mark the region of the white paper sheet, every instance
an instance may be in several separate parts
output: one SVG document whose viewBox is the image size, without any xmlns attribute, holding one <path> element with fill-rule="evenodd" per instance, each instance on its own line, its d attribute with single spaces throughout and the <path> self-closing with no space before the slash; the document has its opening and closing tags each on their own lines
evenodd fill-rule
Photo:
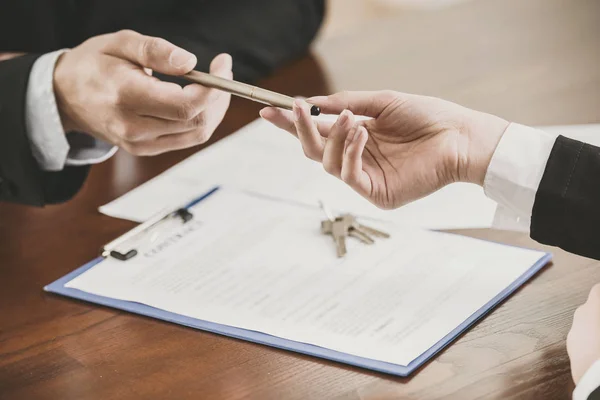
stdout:
<svg viewBox="0 0 600 400">
<path fill-rule="evenodd" d="M 490 227 L 493 219 L 496 203 L 486 197 L 480 187 L 465 183 L 455 183 L 425 198 L 393 211 L 380 210 L 354 192 L 342 182 L 326 173 L 320 164 L 306 158 L 295 138 L 262 120 L 257 120 L 225 139 L 194 155 L 155 178 L 112 202 L 100 207 L 100 211 L 107 215 L 141 222 L 148 219 L 163 208 L 178 206 L 215 185 L 229 186 L 283 199 L 314 205 L 321 199 L 331 208 L 381 220 L 394 221 L 402 224 L 433 229 Z"/>
<path fill-rule="evenodd" d="M 322 217 L 319 210 L 221 190 L 193 208 L 194 220 L 183 226 L 184 232 L 173 232 L 139 250 L 139 255 L 125 263 L 108 259 L 71 281 L 67 286 L 98 295 L 136 302 L 195 318 L 266 333 L 355 355 L 402 365 L 406 365 L 458 326 L 507 287 L 541 258 L 544 253 L 505 246 L 450 234 L 387 226 L 393 237 L 368 246 L 349 239 L 347 258 L 337 259 L 331 239 L 319 233 L 319 223 Z"/>
</svg>

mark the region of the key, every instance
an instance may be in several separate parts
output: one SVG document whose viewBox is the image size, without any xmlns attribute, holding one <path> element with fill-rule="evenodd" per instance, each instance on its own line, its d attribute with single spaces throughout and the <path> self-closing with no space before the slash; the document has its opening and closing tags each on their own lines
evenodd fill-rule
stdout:
<svg viewBox="0 0 600 400">
<path fill-rule="evenodd" d="M 321 222 L 321 232 L 324 234 L 331 235 L 333 239 L 336 246 L 336 252 L 338 257 L 343 257 L 347 253 L 346 244 L 346 237 L 348 234 L 347 228 L 343 220 L 336 218 L 334 221 L 326 220 Z"/>
<path fill-rule="evenodd" d="M 346 255 L 347 251 L 346 246 L 346 237 L 348 233 L 345 224 L 341 221 L 336 220 L 332 224 L 332 235 L 334 239 L 336 246 L 337 257 L 342 257 Z"/>
<path fill-rule="evenodd" d="M 333 221 L 329 220 L 325 220 L 321 222 L 321 233 L 328 235 L 331 235 L 333 230 L 332 229 Z"/>
<path fill-rule="evenodd" d="M 375 242 L 374 239 L 369 236 L 369 235 L 354 228 L 350 228 L 348 231 L 348 236 L 350 236 L 356 238 L 362 242 L 366 244 L 372 244 Z"/>
<path fill-rule="evenodd" d="M 390 236 L 389 234 L 380 230 L 360 224 L 353 215 L 349 214 L 345 214 L 341 217 L 347 225 L 349 230 L 353 229 L 362 233 L 368 236 L 372 235 L 373 236 L 384 238 L 389 238 Z"/>
<path fill-rule="evenodd" d="M 358 239 L 366 244 L 373 244 L 374 240 L 369 234 L 360 228 L 356 222 L 355 218 L 351 214 L 346 214 L 337 218 L 343 221 L 346 225 L 346 230 L 347 228 L 348 235 Z"/>
</svg>

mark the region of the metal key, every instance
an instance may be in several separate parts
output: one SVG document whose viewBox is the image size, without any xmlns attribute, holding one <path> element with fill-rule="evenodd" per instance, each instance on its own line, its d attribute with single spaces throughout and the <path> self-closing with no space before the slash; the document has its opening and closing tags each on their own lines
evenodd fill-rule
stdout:
<svg viewBox="0 0 600 400">
<path fill-rule="evenodd" d="M 373 236 L 384 238 L 388 238 L 391 236 L 387 233 L 382 231 L 359 223 L 353 215 L 349 214 L 345 214 L 341 216 L 347 225 L 349 231 L 355 230 L 368 237 Z"/>
<path fill-rule="evenodd" d="M 326 220 L 321 222 L 321 232 L 324 234 L 330 235 L 333 237 L 336 248 L 336 252 L 338 257 L 342 257 L 347 253 L 346 244 L 346 237 L 348 234 L 347 228 L 343 220 L 339 218 L 332 220 Z"/>
<path fill-rule="evenodd" d="M 351 228 L 347 230 L 347 235 L 355 238 L 366 244 L 373 244 L 375 243 L 374 239 L 367 234 L 356 229 L 352 228 Z"/>
</svg>

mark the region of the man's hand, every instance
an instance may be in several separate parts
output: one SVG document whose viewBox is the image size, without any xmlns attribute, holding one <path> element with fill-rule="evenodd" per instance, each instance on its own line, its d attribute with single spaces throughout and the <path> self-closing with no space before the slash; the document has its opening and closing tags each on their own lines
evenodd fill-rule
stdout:
<svg viewBox="0 0 600 400">
<path fill-rule="evenodd" d="M 230 101 L 230 95 L 220 91 L 192 84 L 183 88 L 174 83 L 163 82 L 151 75 L 151 70 L 170 75 L 182 75 L 192 70 L 196 64 L 196 56 L 162 39 L 142 35 L 135 32 L 127 30 L 92 38 L 61 56 L 56 66 L 54 76 L 54 90 L 62 122 L 66 132 L 73 131 L 84 132 L 121 147 L 135 155 L 153 155 L 172 150 L 190 147 L 207 141 L 223 118 Z M 210 66 L 211 73 L 228 79 L 232 79 L 232 61 L 230 55 L 222 54 L 214 59 Z"/>
<path fill-rule="evenodd" d="M 425 196 L 452 182 L 464 181 L 482 184 L 492 155 L 508 123 L 500 118 L 468 109 L 452 103 L 435 98 L 405 94 L 391 91 L 374 92 L 344 92 L 325 97 L 315 97 L 307 100 L 312 104 L 318 105 L 325 114 L 341 114 L 335 123 L 314 123 L 310 116 L 308 104 L 300 100 L 295 102 L 293 114 L 273 107 L 261 110 L 261 116 L 275 125 L 298 136 L 307 157 L 323 163 L 325 170 L 341 179 L 359 193 L 379 207 L 387 209 L 395 208 Z M 353 114 L 364 115 L 373 119 L 356 121 Z"/>
<path fill-rule="evenodd" d="M 582 377 L 595 361 L 600 360 L 600 284 L 596 284 L 591 290 L 587 301 L 575 311 L 572 326 L 567 337 L 567 351 L 569 355 L 573 380 L 577 385 Z"/>
</svg>

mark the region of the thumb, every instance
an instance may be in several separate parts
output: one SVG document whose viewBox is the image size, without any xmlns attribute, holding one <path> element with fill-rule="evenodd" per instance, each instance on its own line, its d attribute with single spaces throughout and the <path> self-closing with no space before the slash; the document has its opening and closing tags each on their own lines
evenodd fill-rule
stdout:
<svg viewBox="0 0 600 400">
<path fill-rule="evenodd" d="M 354 114 L 368 117 L 377 118 L 388 105 L 403 95 L 393 91 L 343 91 L 327 96 L 318 96 L 305 99 L 308 103 L 316 105 L 320 107 L 322 112 L 326 114 L 339 114 L 346 109 L 351 110 Z"/>
<path fill-rule="evenodd" d="M 124 30 L 111 35 L 104 49 L 105 53 L 127 60 L 142 67 L 151 69 L 157 72 L 169 75 L 182 75 L 188 73 L 196 66 L 197 60 L 195 55 L 161 38 L 143 35 L 131 30 Z"/>
<path fill-rule="evenodd" d="M 231 55 L 225 53 L 221 53 L 215 57 L 212 61 L 210 65 L 210 73 L 214 75 L 228 79 L 233 79 L 232 67 L 233 61 Z"/>
</svg>

